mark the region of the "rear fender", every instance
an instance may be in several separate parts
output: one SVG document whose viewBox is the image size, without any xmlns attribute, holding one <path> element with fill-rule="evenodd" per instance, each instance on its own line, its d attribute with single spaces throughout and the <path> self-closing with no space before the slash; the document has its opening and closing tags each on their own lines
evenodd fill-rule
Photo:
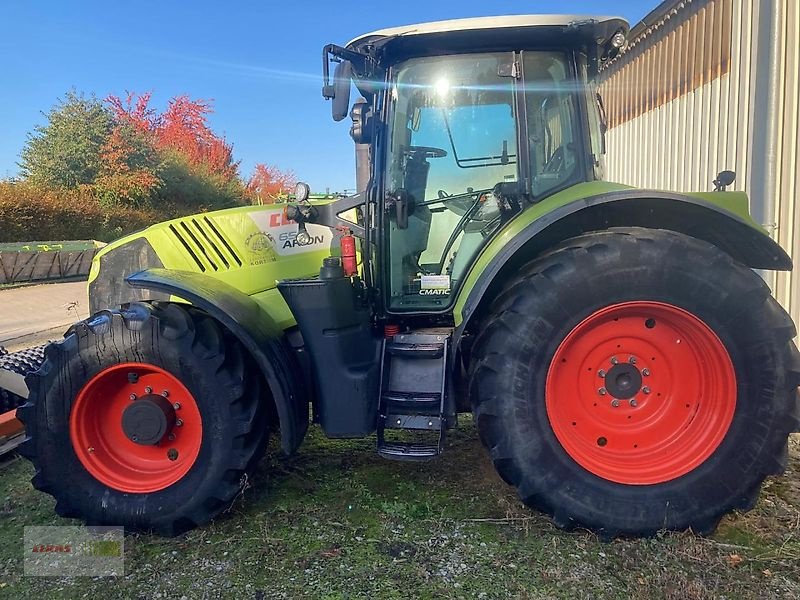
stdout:
<svg viewBox="0 0 800 600">
<path fill-rule="evenodd" d="M 454 342 L 458 341 L 475 314 L 484 310 L 502 287 L 505 281 L 525 263 L 567 239 L 589 232 L 616 227 L 642 227 L 676 231 L 714 244 L 738 261 L 754 269 L 792 270 L 792 262 L 788 254 L 747 215 L 747 200 L 746 195 L 732 192 L 694 194 L 690 195 L 627 188 L 614 190 L 569 201 L 548 209 L 546 200 L 518 216 L 481 254 L 469 275 L 454 310 L 457 327 Z"/>
<path fill-rule="evenodd" d="M 183 299 L 210 315 L 231 332 L 252 355 L 264 376 L 273 397 L 280 424 L 282 448 L 287 454 L 294 452 L 303 440 L 308 427 L 308 409 L 309 395 L 306 390 L 303 377 L 299 375 L 300 367 L 285 339 L 283 331 L 255 300 L 225 282 L 200 273 L 156 268 L 138 272 L 126 278 L 127 283 L 135 288 L 158 292 Z"/>
</svg>

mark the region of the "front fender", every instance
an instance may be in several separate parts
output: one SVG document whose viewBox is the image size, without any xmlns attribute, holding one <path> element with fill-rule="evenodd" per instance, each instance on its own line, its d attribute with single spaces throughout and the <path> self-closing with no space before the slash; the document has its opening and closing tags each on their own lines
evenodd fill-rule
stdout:
<svg viewBox="0 0 800 600">
<path fill-rule="evenodd" d="M 136 273 L 126 278 L 127 283 L 135 288 L 158 292 L 183 299 L 207 313 L 218 321 L 234 335 L 251 354 L 260 368 L 272 394 L 280 423 L 282 447 L 287 454 L 294 452 L 303 440 L 308 427 L 308 394 L 305 388 L 303 377 L 299 375 L 299 366 L 284 339 L 283 331 L 255 300 L 225 282 L 203 274 L 186 271 L 155 268 Z"/>
<path fill-rule="evenodd" d="M 732 192 L 687 194 L 633 189 L 615 184 L 579 184 L 530 208 L 516 218 L 484 249 L 468 275 L 454 308 L 457 339 L 485 300 L 490 300 L 511 274 L 525 263 L 565 240 L 587 232 L 622 226 L 635 226 L 676 231 L 714 244 L 743 264 L 755 269 L 792 270 L 792 262 L 788 254 L 747 215 L 747 200 L 746 195 Z"/>
</svg>

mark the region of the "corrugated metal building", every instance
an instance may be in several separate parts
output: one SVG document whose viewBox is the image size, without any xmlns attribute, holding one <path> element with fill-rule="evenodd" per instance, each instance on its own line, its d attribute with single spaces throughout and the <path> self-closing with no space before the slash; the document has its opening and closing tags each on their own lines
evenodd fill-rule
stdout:
<svg viewBox="0 0 800 600">
<path fill-rule="evenodd" d="M 717 173 L 727 168 L 738 172 L 734 188 L 750 193 L 752 214 L 793 257 L 797 270 L 792 274 L 766 275 L 777 297 L 800 325 L 800 148 L 800 2 L 796 0 L 666 0 L 632 29 L 627 49 L 605 70 L 601 87 L 610 126 L 607 136 L 607 179 L 637 186 L 682 191 L 709 190 Z"/>
</svg>

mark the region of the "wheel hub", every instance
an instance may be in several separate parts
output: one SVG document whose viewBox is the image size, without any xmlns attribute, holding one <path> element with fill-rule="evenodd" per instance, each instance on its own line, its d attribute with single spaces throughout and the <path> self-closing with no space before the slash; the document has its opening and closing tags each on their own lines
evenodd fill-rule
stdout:
<svg viewBox="0 0 800 600">
<path fill-rule="evenodd" d="M 641 391 L 643 381 L 642 374 L 633 364 L 617 364 L 610 369 L 605 377 L 605 387 L 609 394 L 615 398 L 625 400 L 632 398 Z"/>
<path fill-rule="evenodd" d="M 165 397 L 154 394 L 149 394 L 136 400 L 125 409 L 122 415 L 122 429 L 128 439 L 135 443 L 142 445 L 156 445 L 172 430 L 176 421 L 176 414 L 172 404 Z"/>
</svg>

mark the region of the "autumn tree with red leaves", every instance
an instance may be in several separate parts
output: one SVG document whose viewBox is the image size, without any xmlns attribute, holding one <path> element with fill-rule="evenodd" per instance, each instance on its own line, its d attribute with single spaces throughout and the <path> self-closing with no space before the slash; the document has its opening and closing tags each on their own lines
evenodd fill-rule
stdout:
<svg viewBox="0 0 800 600">
<path fill-rule="evenodd" d="M 255 166 L 253 173 L 248 181 L 246 188 L 249 196 L 254 200 L 260 203 L 272 203 L 291 192 L 297 183 L 296 175 L 291 171 L 284 171 L 272 165 L 268 165 L 263 163 L 260 163 Z"/>
<path fill-rule="evenodd" d="M 47 121 L 32 132 L 21 154 L 24 183 L 69 194 L 80 194 L 83 199 L 95 203 L 98 212 L 151 211 L 169 218 L 206 210 L 211 210 L 253 202 L 272 202 L 290 192 L 296 181 L 294 174 L 271 165 L 259 164 L 245 185 L 239 173 L 239 163 L 234 159 L 232 146 L 224 137 L 214 132 L 209 122 L 213 109 L 212 101 L 182 95 L 172 98 L 162 112 L 152 107 L 152 94 L 128 92 L 123 96 L 109 96 L 103 101 L 71 91 L 50 111 L 44 114 Z"/>
<path fill-rule="evenodd" d="M 208 115 L 213 112 L 210 102 L 202 99 L 192 100 L 186 95 L 170 99 L 167 110 L 160 116 L 155 129 L 158 148 L 176 150 L 188 159 L 191 164 L 207 168 L 210 173 L 233 179 L 238 175 L 238 163 L 232 160 L 232 146 L 222 137 L 217 136 L 208 126 Z"/>
<path fill-rule="evenodd" d="M 150 107 L 151 94 L 147 93 L 139 95 L 129 92 L 124 99 L 111 95 L 106 100 L 118 124 L 125 125 L 146 138 L 159 155 L 160 163 L 157 168 L 161 181 L 158 195 L 160 199 L 182 205 L 196 205 L 214 209 L 243 202 L 245 194 L 238 172 L 238 162 L 233 160 L 232 146 L 222 137 L 214 133 L 208 122 L 208 115 L 213 112 L 211 101 L 191 98 L 185 95 L 170 99 L 166 110 L 160 114 Z"/>
<path fill-rule="evenodd" d="M 215 134 L 208 124 L 208 115 L 213 112 L 211 101 L 202 99 L 192 99 L 186 95 L 177 96 L 169 101 L 167 108 L 162 114 L 158 114 L 149 105 L 151 98 L 151 93 L 139 95 L 129 92 L 124 100 L 116 96 L 110 96 L 106 99 L 118 122 L 128 123 L 138 131 L 149 133 L 157 150 L 175 150 L 192 165 L 207 169 L 209 173 L 232 179 L 238 176 L 238 163 L 233 160 L 232 147 L 224 138 Z"/>
<path fill-rule="evenodd" d="M 162 183 L 158 173 L 158 157 L 146 134 L 127 122 L 117 122 L 100 150 L 100 170 L 93 184 L 98 200 L 104 205 L 124 204 L 140 206 L 148 204 Z"/>
<path fill-rule="evenodd" d="M 125 100 L 113 95 L 107 96 L 106 101 L 112 112 L 114 119 L 119 123 L 127 123 L 140 133 L 146 134 L 154 131 L 158 122 L 158 118 L 154 109 L 149 107 L 152 94 L 148 92 L 138 95 L 133 92 L 127 92 Z"/>
</svg>

